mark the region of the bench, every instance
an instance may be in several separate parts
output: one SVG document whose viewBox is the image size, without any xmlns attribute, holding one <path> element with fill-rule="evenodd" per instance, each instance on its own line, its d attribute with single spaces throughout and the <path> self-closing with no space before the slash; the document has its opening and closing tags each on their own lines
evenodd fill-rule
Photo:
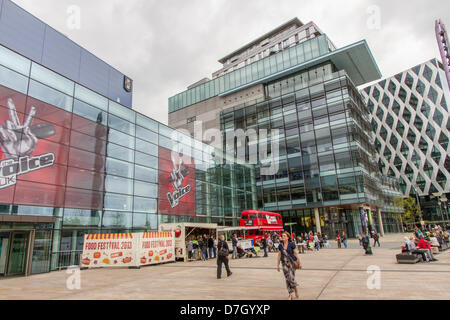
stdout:
<svg viewBox="0 0 450 320">
<path fill-rule="evenodd" d="M 409 255 L 405 254 L 398 254 L 396 255 L 397 263 L 402 264 L 415 264 L 422 261 L 422 260 L 418 255 L 414 254 Z"/>
</svg>

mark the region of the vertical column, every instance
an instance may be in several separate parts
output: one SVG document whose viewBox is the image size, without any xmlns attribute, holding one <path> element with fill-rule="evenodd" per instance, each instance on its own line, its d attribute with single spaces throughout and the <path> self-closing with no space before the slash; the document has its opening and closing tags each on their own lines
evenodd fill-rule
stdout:
<svg viewBox="0 0 450 320">
<path fill-rule="evenodd" d="M 251 187 L 253 211 L 258 209 L 258 196 L 257 192 L 256 183 L 255 171 L 256 169 L 254 165 L 250 165 L 252 166 L 247 170 L 250 170 L 250 175 L 251 181 L 250 180 Z M 246 168 L 245 168 L 246 170 L 248 169 Z"/>
<path fill-rule="evenodd" d="M 72 235 L 72 244 L 71 248 L 72 252 L 71 251 L 70 266 L 76 265 L 75 264 L 75 262 L 76 252 L 75 252 L 77 244 L 77 230 L 73 230 Z"/>
<path fill-rule="evenodd" d="M 380 208 L 377 208 L 378 219 L 379 221 L 380 234 L 383 238 L 384 236 L 384 230 L 383 223 L 382 219 L 381 210 Z"/>
<path fill-rule="evenodd" d="M 314 211 L 315 215 L 316 227 L 318 233 L 322 233 L 321 228 L 320 217 L 319 213 L 319 209 L 317 208 L 315 208 Z"/>
</svg>

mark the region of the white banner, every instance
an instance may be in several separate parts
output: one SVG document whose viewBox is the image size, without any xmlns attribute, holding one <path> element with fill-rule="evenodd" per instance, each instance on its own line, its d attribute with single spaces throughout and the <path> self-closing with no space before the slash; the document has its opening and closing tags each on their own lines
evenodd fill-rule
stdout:
<svg viewBox="0 0 450 320">
<path fill-rule="evenodd" d="M 175 244 L 174 237 L 172 232 L 150 232 L 141 234 L 140 239 L 140 244 L 138 254 L 139 261 L 140 265 L 146 265 L 157 264 L 175 261 Z"/>
</svg>

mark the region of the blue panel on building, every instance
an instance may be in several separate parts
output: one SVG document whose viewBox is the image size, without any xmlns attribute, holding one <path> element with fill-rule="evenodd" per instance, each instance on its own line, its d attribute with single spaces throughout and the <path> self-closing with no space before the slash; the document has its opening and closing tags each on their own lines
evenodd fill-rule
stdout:
<svg viewBox="0 0 450 320">
<path fill-rule="evenodd" d="M 77 82 L 79 81 L 79 76 L 81 52 L 81 48 L 75 43 L 63 35 L 52 28 L 47 26 L 46 30 L 43 53 L 42 60 L 42 64 Z"/>
<path fill-rule="evenodd" d="M 0 0 L 0 18 L 1 16 L 2 8 L 3 4 L 3 0 Z"/>
<path fill-rule="evenodd" d="M 124 75 L 118 71 L 111 67 L 109 77 L 109 91 L 108 95 L 112 100 L 117 101 L 117 98 L 119 98 L 121 104 L 128 106 L 132 106 L 132 94 L 125 91 L 124 86 Z"/>
<path fill-rule="evenodd" d="M 24 55 L 37 62 L 41 63 L 41 61 L 45 30 L 45 24 L 9 0 L 4 0 L 1 17 L 0 18 L 0 42 L 6 46 Z"/>
<path fill-rule="evenodd" d="M 80 75 L 79 82 L 83 85 L 105 96 L 108 96 L 109 72 L 110 67 L 104 62 L 92 54 L 85 50 L 82 50 L 81 54 L 81 58 Z"/>
</svg>

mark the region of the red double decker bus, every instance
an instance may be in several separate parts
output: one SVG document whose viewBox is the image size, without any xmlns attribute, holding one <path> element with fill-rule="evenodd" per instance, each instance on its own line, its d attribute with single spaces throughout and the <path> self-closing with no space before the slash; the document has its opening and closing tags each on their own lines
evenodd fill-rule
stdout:
<svg viewBox="0 0 450 320">
<path fill-rule="evenodd" d="M 283 223 L 281 215 L 277 213 L 267 212 L 255 210 L 249 210 L 241 213 L 240 226 L 243 227 L 253 228 L 248 231 L 248 235 L 246 238 L 255 240 L 260 241 L 266 234 L 275 232 L 279 234 L 283 231 Z M 255 227 L 259 227 L 259 229 L 255 229 Z"/>
</svg>

